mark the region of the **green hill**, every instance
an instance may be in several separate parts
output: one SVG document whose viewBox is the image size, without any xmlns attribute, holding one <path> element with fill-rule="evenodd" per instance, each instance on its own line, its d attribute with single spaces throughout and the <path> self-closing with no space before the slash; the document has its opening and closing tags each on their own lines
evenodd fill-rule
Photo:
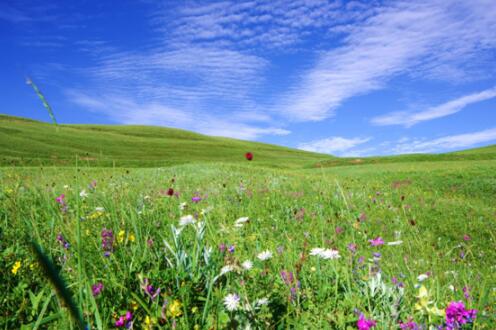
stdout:
<svg viewBox="0 0 496 330">
<path fill-rule="evenodd" d="M 333 158 L 332 156 L 302 151 L 279 146 L 219 137 L 212 137 L 178 129 L 149 126 L 95 125 L 61 125 L 57 128 L 51 124 L 12 116 L 0 115 L 0 166 L 31 166 L 46 165 L 69 166 L 75 165 L 77 157 L 79 165 L 102 166 L 154 167 L 200 162 L 247 163 L 243 155 L 249 151 L 254 153 L 254 160 L 250 163 L 266 166 L 284 168 L 300 168 Z"/>
</svg>

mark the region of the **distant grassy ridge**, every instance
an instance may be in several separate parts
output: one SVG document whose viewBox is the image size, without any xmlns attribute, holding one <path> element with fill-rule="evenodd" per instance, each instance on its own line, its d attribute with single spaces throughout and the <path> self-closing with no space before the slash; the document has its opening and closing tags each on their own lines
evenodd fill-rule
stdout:
<svg viewBox="0 0 496 330">
<path fill-rule="evenodd" d="M 178 129 L 148 126 L 106 125 L 61 125 L 57 128 L 51 124 L 13 116 L 0 115 L 0 166 L 44 166 L 48 165 L 73 166 L 78 158 L 78 164 L 83 166 L 106 167 L 110 166 L 125 167 L 156 167 L 199 162 L 247 163 L 243 155 L 249 151 L 254 153 L 254 159 L 250 164 L 279 168 L 296 168 L 311 167 L 316 163 L 331 159 L 332 156 L 303 151 L 274 145 L 226 138 L 208 136 Z"/>
<path fill-rule="evenodd" d="M 315 167 L 330 167 L 356 165 L 378 164 L 397 163 L 420 162 L 460 161 L 477 160 L 496 160 L 496 145 L 486 147 L 466 150 L 455 152 L 439 154 L 410 154 L 390 156 L 374 157 L 353 157 L 335 158 L 316 163 Z"/>
</svg>

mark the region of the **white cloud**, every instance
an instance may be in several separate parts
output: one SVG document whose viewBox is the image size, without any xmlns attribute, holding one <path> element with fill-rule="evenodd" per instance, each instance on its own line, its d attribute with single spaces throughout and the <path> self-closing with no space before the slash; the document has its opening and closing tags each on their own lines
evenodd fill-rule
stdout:
<svg viewBox="0 0 496 330">
<path fill-rule="evenodd" d="M 76 90 L 67 91 L 67 95 L 73 103 L 80 105 L 91 111 L 102 113 L 119 123 L 126 124 L 167 126 L 191 130 L 208 135 L 228 137 L 249 140 L 254 140 L 264 135 L 285 135 L 290 134 L 290 131 L 279 127 L 267 126 L 255 126 L 245 123 L 240 118 L 232 117 L 228 114 L 211 114 L 200 111 L 188 110 L 184 110 L 167 106 L 160 103 L 150 102 L 138 103 L 133 98 L 111 95 L 105 95 L 91 96 Z"/>
<path fill-rule="evenodd" d="M 466 106 L 483 101 L 491 99 L 496 97 L 496 87 L 494 87 L 483 91 L 463 96 L 445 103 L 420 112 L 415 112 L 411 113 L 402 111 L 403 112 L 394 112 L 376 117 L 371 120 L 373 124 L 382 126 L 389 125 L 402 125 L 409 127 L 423 121 L 427 121 L 451 115 L 463 110 Z"/>
<path fill-rule="evenodd" d="M 343 45 L 322 54 L 312 69 L 302 75 L 300 83 L 283 95 L 275 110 L 281 113 L 287 113 L 295 121 L 318 121 L 332 116 L 335 110 L 347 99 L 383 88 L 390 79 L 401 74 L 448 79 L 455 77 L 459 79 L 467 66 L 475 65 L 484 50 L 494 49 L 496 45 L 496 14 L 496 2 L 482 0 L 467 2 L 451 1 L 409 2 L 400 2 L 376 9 L 377 14 L 360 23 L 349 25 L 345 29 L 349 34 L 344 40 Z"/>
<path fill-rule="evenodd" d="M 335 154 L 335 153 L 342 154 L 351 154 L 350 149 L 353 149 L 355 146 L 363 144 L 372 139 L 370 138 L 351 138 L 351 139 L 340 137 L 330 137 L 323 139 L 299 144 L 297 149 L 322 153 Z"/>
<path fill-rule="evenodd" d="M 456 135 L 452 135 L 430 140 L 428 139 L 409 139 L 397 144 L 391 151 L 396 154 L 415 153 L 426 153 L 443 152 L 447 151 L 467 148 L 477 146 L 478 144 L 496 141 L 496 128 L 489 129 L 470 133 Z"/>
</svg>

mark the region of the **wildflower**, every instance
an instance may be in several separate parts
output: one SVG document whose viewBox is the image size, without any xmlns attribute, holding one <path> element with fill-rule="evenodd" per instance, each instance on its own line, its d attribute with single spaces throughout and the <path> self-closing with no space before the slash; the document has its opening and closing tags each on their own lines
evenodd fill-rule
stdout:
<svg viewBox="0 0 496 330">
<path fill-rule="evenodd" d="M 369 240 L 370 244 L 370 245 L 374 247 L 379 246 L 384 244 L 384 239 L 383 241 L 382 237 L 377 237 L 377 238 Z"/>
<path fill-rule="evenodd" d="M 191 200 L 192 200 L 193 203 L 197 203 L 201 201 L 203 199 L 199 196 L 193 196 Z"/>
<path fill-rule="evenodd" d="M 113 252 L 114 235 L 113 234 L 112 230 L 108 230 L 104 228 L 101 233 L 102 241 L 102 249 L 104 250 L 104 254 L 105 256 L 109 256 L 111 252 Z"/>
<path fill-rule="evenodd" d="M 257 257 L 259 260 L 264 261 L 268 260 L 272 258 L 272 252 L 269 251 L 269 249 L 258 254 Z"/>
<path fill-rule="evenodd" d="M 92 286 L 92 294 L 95 298 L 97 296 L 102 292 L 103 288 L 104 288 L 103 283 L 100 282 L 93 285 Z"/>
<path fill-rule="evenodd" d="M 344 229 L 341 227 L 336 227 L 335 229 L 335 233 L 339 235 L 340 234 L 344 232 Z"/>
<path fill-rule="evenodd" d="M 224 299 L 224 304 L 227 310 L 233 312 L 231 311 L 235 311 L 238 307 L 240 302 L 240 297 L 236 294 L 228 294 Z"/>
<path fill-rule="evenodd" d="M 133 316 L 131 312 L 129 311 L 128 310 L 124 316 L 120 316 L 118 320 L 115 322 L 115 326 L 118 327 L 124 327 L 129 328 L 132 324 L 132 318 Z"/>
<path fill-rule="evenodd" d="M 149 285 L 149 280 L 150 279 L 146 278 L 143 280 L 143 284 L 142 282 L 141 287 L 144 291 L 150 298 L 152 300 L 154 300 L 159 294 L 161 290 L 160 289 L 159 287 L 158 289 L 154 288 L 150 283 Z"/>
<path fill-rule="evenodd" d="M 125 232 L 124 230 L 120 230 L 117 236 L 117 239 L 118 243 L 123 243 L 123 242 L 125 238 Z"/>
<path fill-rule="evenodd" d="M 135 240 L 135 235 L 132 233 L 130 233 L 128 237 L 129 241 L 134 242 Z"/>
<path fill-rule="evenodd" d="M 70 245 L 65 239 L 62 235 L 63 234 L 59 233 L 56 238 L 63 247 L 65 249 L 69 249 Z"/>
<path fill-rule="evenodd" d="M 196 222 L 195 218 L 191 215 L 185 215 L 187 216 L 182 216 L 180 219 L 179 225 L 183 227 L 188 225 L 190 224 L 194 224 Z"/>
<path fill-rule="evenodd" d="M 222 266 L 220 273 L 220 275 L 223 275 L 230 272 L 234 270 L 234 267 L 231 265 L 227 265 L 223 267 Z"/>
<path fill-rule="evenodd" d="M 474 309 L 470 310 L 465 309 L 465 304 L 461 301 L 454 301 L 450 303 L 446 309 L 446 324 L 448 330 L 461 328 L 463 324 L 472 323 L 475 318 L 476 318 L 477 310 Z"/>
<path fill-rule="evenodd" d="M 57 197 L 56 198 L 56 202 L 60 204 L 60 205 L 64 205 L 65 203 L 64 198 L 65 200 L 65 194 L 62 194 Z"/>
<path fill-rule="evenodd" d="M 314 248 L 312 249 L 311 250 L 309 254 L 312 256 L 316 256 L 320 255 L 321 252 L 325 250 L 322 248 Z"/>
<path fill-rule="evenodd" d="M 471 237 L 469 235 L 465 234 L 463 237 L 464 242 L 465 241 L 467 241 L 471 240 Z"/>
<path fill-rule="evenodd" d="M 400 321 L 399 326 L 400 329 L 403 330 L 419 330 L 421 329 L 419 325 L 410 318 L 409 319 L 406 323 L 404 323 Z"/>
<path fill-rule="evenodd" d="M 89 195 L 84 188 L 79 194 L 79 196 L 83 199 L 87 198 Z"/>
<path fill-rule="evenodd" d="M 429 300 L 429 293 L 425 286 L 422 285 L 419 289 L 419 293 L 416 297 L 418 298 L 418 302 L 415 305 L 415 309 L 418 310 L 432 314 L 440 316 L 444 315 L 444 311 L 439 309 L 435 306 L 431 307 L 430 306 L 433 302 Z"/>
<path fill-rule="evenodd" d="M 174 318 L 179 317 L 182 315 L 182 305 L 180 301 L 176 299 L 170 304 L 168 308 L 167 313 L 169 316 Z"/>
<path fill-rule="evenodd" d="M 357 245 L 355 243 L 351 243 L 347 245 L 347 247 L 353 254 L 356 253 L 357 249 Z"/>
<path fill-rule="evenodd" d="M 249 218 L 247 217 L 242 217 L 238 219 L 235 222 L 234 226 L 238 228 L 244 227 L 243 226 L 244 224 L 248 222 L 249 222 Z"/>
<path fill-rule="evenodd" d="M 234 245 L 230 245 L 228 248 L 228 252 L 232 254 L 233 253 L 235 252 L 235 246 Z"/>
<path fill-rule="evenodd" d="M 336 259 L 340 258 L 339 251 L 333 249 L 313 248 L 310 253 L 310 255 L 319 257 L 326 260 L 331 259 Z"/>
<path fill-rule="evenodd" d="M 21 262 L 20 261 L 16 261 L 13 266 L 11 270 L 12 274 L 15 275 L 16 275 L 21 266 Z"/>
<path fill-rule="evenodd" d="M 252 152 L 249 152 L 245 153 L 245 158 L 249 161 L 251 161 L 253 158 L 253 154 Z"/>
<path fill-rule="evenodd" d="M 219 251 L 222 253 L 224 253 L 226 249 L 226 245 L 225 243 L 221 243 L 219 246 Z"/>
<path fill-rule="evenodd" d="M 241 266 L 242 266 L 242 268 L 246 270 L 250 270 L 253 266 L 253 263 L 249 260 L 247 260 L 243 262 Z"/>
<path fill-rule="evenodd" d="M 168 188 L 167 193 L 166 192 L 167 196 L 173 196 L 174 194 L 174 189 L 172 188 Z"/>
<path fill-rule="evenodd" d="M 187 206 L 187 203 L 186 202 L 182 202 L 181 204 L 180 202 L 179 208 L 182 212 Z"/>
<path fill-rule="evenodd" d="M 430 277 L 426 274 L 420 274 L 417 278 L 417 279 L 419 282 L 423 282 L 425 280 L 429 278 Z"/>
<path fill-rule="evenodd" d="M 146 326 L 143 328 L 148 329 L 152 329 L 154 324 L 155 324 L 155 320 L 151 318 L 151 317 L 147 315 L 145 318 L 144 325 Z"/>
<path fill-rule="evenodd" d="M 358 330 L 368 330 L 376 326 L 376 321 L 370 319 L 366 319 L 364 315 L 361 313 L 357 322 L 357 324 Z"/>
</svg>

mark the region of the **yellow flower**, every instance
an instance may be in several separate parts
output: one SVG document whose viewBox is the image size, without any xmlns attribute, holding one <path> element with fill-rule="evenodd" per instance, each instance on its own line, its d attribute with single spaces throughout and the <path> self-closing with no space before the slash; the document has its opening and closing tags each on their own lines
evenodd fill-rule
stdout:
<svg viewBox="0 0 496 330">
<path fill-rule="evenodd" d="M 150 316 L 147 315 L 144 322 L 144 328 L 147 329 L 152 329 L 154 324 L 156 323 L 155 319 L 150 317 Z"/>
<path fill-rule="evenodd" d="M 21 266 L 21 262 L 20 261 L 16 261 L 12 268 L 11 273 L 12 271 L 13 275 L 16 275 Z"/>
<path fill-rule="evenodd" d="M 312 272 L 315 272 L 316 271 L 316 267 L 312 266 L 311 269 Z"/>
<path fill-rule="evenodd" d="M 126 231 L 123 230 L 119 231 L 117 238 L 117 240 L 120 244 L 121 243 L 124 241 L 125 236 L 125 232 Z"/>
<path fill-rule="evenodd" d="M 131 307 L 135 312 L 138 308 L 138 304 L 137 302 L 133 300 L 132 302 L 131 300 Z"/>
<path fill-rule="evenodd" d="M 134 242 L 135 241 L 135 237 L 134 234 L 130 233 L 128 237 L 129 241 Z"/>
<path fill-rule="evenodd" d="M 167 313 L 169 316 L 174 318 L 182 315 L 182 311 L 181 309 L 182 305 L 180 301 L 179 300 L 175 300 L 169 305 Z"/>
<path fill-rule="evenodd" d="M 446 312 L 442 309 L 440 309 L 435 306 L 430 307 L 431 304 L 433 304 L 433 301 L 429 301 L 429 293 L 425 286 L 423 285 L 419 288 L 419 292 L 417 296 L 418 300 L 418 301 L 415 305 L 415 309 L 420 311 L 424 313 L 435 314 L 433 315 L 444 316 Z"/>
<path fill-rule="evenodd" d="M 196 314 L 198 311 L 198 307 L 194 306 L 196 307 L 193 307 L 191 310 L 192 314 Z"/>
<path fill-rule="evenodd" d="M 102 211 L 97 210 L 97 211 L 92 212 L 87 218 L 90 220 L 94 220 L 104 215 L 104 212 Z"/>
</svg>

